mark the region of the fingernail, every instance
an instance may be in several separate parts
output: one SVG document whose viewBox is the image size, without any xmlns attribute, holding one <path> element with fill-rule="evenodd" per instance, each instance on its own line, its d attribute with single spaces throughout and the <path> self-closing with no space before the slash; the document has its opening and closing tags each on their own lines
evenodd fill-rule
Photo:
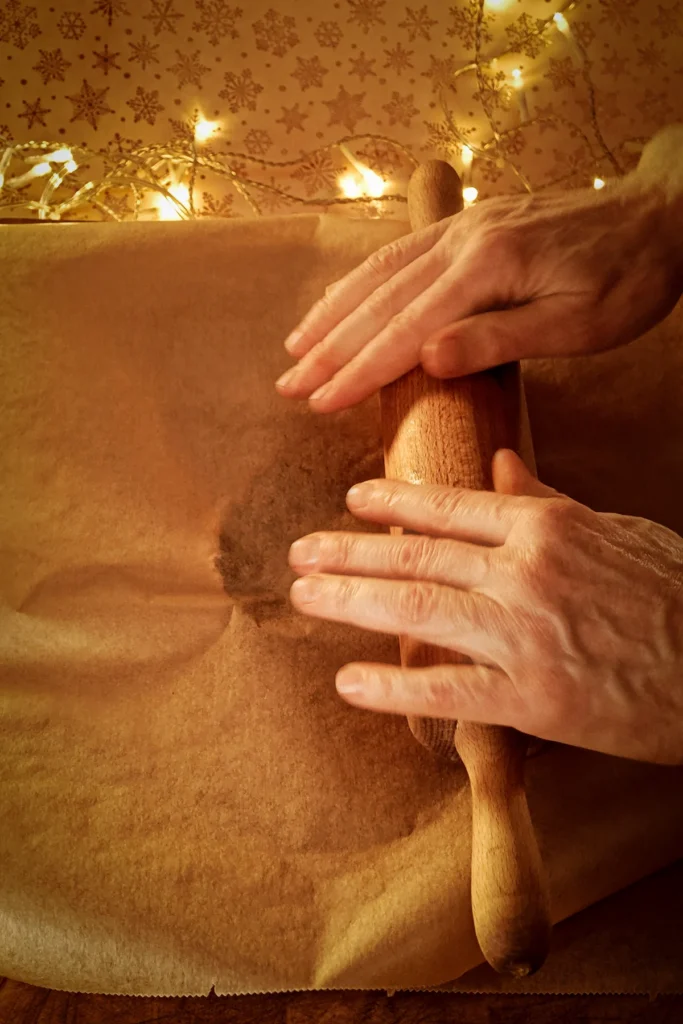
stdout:
<svg viewBox="0 0 683 1024">
<path fill-rule="evenodd" d="M 330 391 L 332 386 L 332 382 L 328 382 L 319 388 L 311 394 L 310 399 L 312 401 L 317 401 L 321 399 Z"/>
<path fill-rule="evenodd" d="M 302 567 L 307 566 L 312 566 L 318 561 L 320 550 L 320 540 L 316 537 L 306 537 L 296 541 L 291 545 L 290 552 L 290 562 Z"/>
<path fill-rule="evenodd" d="M 362 508 L 369 504 L 375 492 L 374 484 L 368 482 L 364 482 L 351 487 L 347 493 L 347 502 L 355 508 Z"/>
<path fill-rule="evenodd" d="M 366 675 L 359 669 L 352 667 L 350 668 L 341 670 L 336 677 L 336 688 L 338 693 L 342 695 L 363 695 L 366 691 Z"/>
<path fill-rule="evenodd" d="M 285 389 L 293 383 L 297 373 L 298 367 L 293 367 L 286 371 L 276 382 L 275 386 L 279 389 Z"/>
<path fill-rule="evenodd" d="M 306 576 L 294 582 L 291 588 L 291 594 L 300 603 L 312 603 L 322 594 L 323 582 L 319 577 L 313 576 Z"/>
<path fill-rule="evenodd" d="M 304 334 L 299 330 L 294 330 L 286 340 L 284 346 L 287 351 L 292 355 Z"/>
</svg>

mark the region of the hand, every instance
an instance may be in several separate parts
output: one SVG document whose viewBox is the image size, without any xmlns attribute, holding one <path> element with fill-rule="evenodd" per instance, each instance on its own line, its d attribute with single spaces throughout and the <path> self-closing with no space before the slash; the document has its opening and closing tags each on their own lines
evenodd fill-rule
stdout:
<svg viewBox="0 0 683 1024">
<path fill-rule="evenodd" d="M 355 404 L 418 364 L 435 377 L 455 377 L 525 357 L 564 356 L 597 352 L 631 341 L 669 313 L 679 298 L 681 278 L 681 221 L 676 203 L 646 175 L 635 173 L 601 191 L 589 190 L 491 199 L 420 231 L 402 237 L 371 255 L 365 263 L 331 287 L 287 340 L 286 348 L 300 362 L 276 383 L 283 396 L 310 399 L 313 410 L 330 413 Z"/>
<path fill-rule="evenodd" d="M 412 485 L 377 479 L 352 488 L 347 497 L 348 508 L 361 519 L 418 531 L 420 536 L 341 533 L 316 533 L 293 544 L 289 563 L 302 576 L 290 591 L 296 608 L 307 614 L 414 638 L 468 655 L 475 663 L 411 669 L 376 664 L 355 664 L 344 667 L 337 676 L 337 690 L 351 703 L 378 711 L 486 722 L 512 726 L 535 736 L 622 756 L 665 763 L 683 763 L 683 539 L 662 526 L 635 517 L 597 513 L 537 482 L 513 452 L 499 451 L 492 468 L 497 493 Z"/>
</svg>

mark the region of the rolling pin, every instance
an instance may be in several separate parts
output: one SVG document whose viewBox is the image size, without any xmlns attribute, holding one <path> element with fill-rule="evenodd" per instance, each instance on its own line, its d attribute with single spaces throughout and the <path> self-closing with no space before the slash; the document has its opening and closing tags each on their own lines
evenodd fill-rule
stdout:
<svg viewBox="0 0 683 1024">
<path fill-rule="evenodd" d="M 514 729 L 484 724 L 419 718 L 408 721 L 417 739 L 435 752 L 463 762 L 470 780 L 472 807 L 471 903 L 475 930 L 484 958 L 499 972 L 523 978 L 537 970 L 546 959 L 551 929 L 548 886 L 526 798 L 524 776 L 528 738 Z M 419 366 L 382 389 L 380 397 L 386 476 L 390 479 L 492 490 L 491 463 L 495 451 L 502 447 L 515 449 L 531 469 L 535 470 L 519 364 L 509 364 L 489 371 L 447 381 L 429 378 Z M 417 230 L 462 210 L 462 187 L 456 171 L 444 161 L 429 161 L 415 170 L 408 188 L 408 207 L 412 230 Z M 467 657 L 404 637 L 400 638 L 402 664 L 411 668 L 469 661 Z"/>
</svg>

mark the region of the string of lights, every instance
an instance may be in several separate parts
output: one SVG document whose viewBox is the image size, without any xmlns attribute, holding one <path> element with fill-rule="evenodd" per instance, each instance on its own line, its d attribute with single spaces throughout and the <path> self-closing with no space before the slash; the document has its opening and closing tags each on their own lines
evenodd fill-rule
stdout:
<svg viewBox="0 0 683 1024">
<path fill-rule="evenodd" d="M 221 180 L 239 196 L 253 214 L 260 215 L 277 202 L 283 207 L 361 207 L 366 215 L 378 216 L 407 198 L 396 186 L 357 157 L 362 146 L 382 146 L 413 167 L 419 162 L 406 146 L 384 135 L 370 134 L 350 135 L 301 155 L 297 160 L 275 161 L 217 146 L 223 126 L 195 111 L 181 136 L 171 143 L 103 150 L 44 141 L 7 144 L 0 158 L 0 199 L 3 211 L 52 221 L 91 215 L 93 210 L 107 219 L 191 219 L 197 216 L 196 191 L 198 177 L 209 174 Z M 560 33 L 586 87 L 589 130 L 561 116 L 534 116 L 529 105 L 527 73 L 519 66 L 508 67 L 509 59 L 520 52 L 520 40 L 490 56 L 483 52 L 486 7 L 501 8 L 507 0 L 477 0 L 474 30 L 474 59 L 454 71 L 449 82 L 442 82 L 437 93 L 444 122 L 443 147 L 461 174 L 465 206 L 477 201 L 478 191 L 472 182 L 474 161 L 494 164 L 499 168 L 507 167 L 528 192 L 533 186 L 505 144 L 515 134 L 538 125 L 564 125 L 576 136 L 581 138 L 595 166 L 594 188 L 604 187 L 605 179 L 598 171 L 606 162 L 615 176 L 623 173 L 619 161 L 606 142 L 599 125 L 595 92 L 586 51 L 567 17 L 583 0 L 573 0 L 544 18 L 529 19 L 526 52 L 542 52 L 552 41 L 552 33 Z M 296 174 L 297 170 L 333 155 L 343 162 L 336 176 L 337 189 L 331 194 L 300 195 L 294 188 L 257 178 L 254 171 Z M 449 99 L 458 81 L 473 74 L 478 98 L 488 127 L 488 137 L 473 141 L 473 130 L 460 124 Z M 517 118 L 510 127 L 499 122 L 495 107 L 507 112 L 516 107 Z M 559 178 L 545 186 L 559 184 Z"/>
</svg>

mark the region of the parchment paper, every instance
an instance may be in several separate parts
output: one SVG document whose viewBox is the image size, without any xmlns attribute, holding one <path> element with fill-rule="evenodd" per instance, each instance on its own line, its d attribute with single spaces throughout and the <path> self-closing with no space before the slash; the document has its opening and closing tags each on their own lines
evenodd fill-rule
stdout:
<svg viewBox="0 0 683 1024">
<path fill-rule="evenodd" d="M 287 546 L 311 529 L 353 527 L 342 500 L 349 484 L 382 472 L 377 402 L 322 420 L 274 395 L 273 380 L 288 364 L 281 339 L 327 285 L 406 225 L 305 216 L 256 222 L 0 228 L 1 491 L 0 498 L 0 974 L 49 987 L 113 993 L 199 994 L 323 987 L 416 987 L 447 984 L 480 962 L 469 910 L 469 796 L 462 769 L 437 761 L 414 741 L 403 719 L 353 710 L 334 695 L 333 672 L 351 658 L 396 659 L 396 641 L 299 617 L 288 604 Z M 683 531 L 681 492 L 681 333 L 674 319 L 630 350 L 594 360 L 527 367 L 528 395 L 540 478 L 599 508 L 644 514 Z M 529 762 L 530 803 L 551 875 L 555 919 L 564 918 L 683 855 L 682 770 L 643 765 L 557 747 Z M 664 991 L 681 988 L 681 870 L 654 879 L 657 903 L 650 906 L 637 886 L 599 908 L 559 929 L 546 973 L 528 983 L 527 990 Z M 480 969 L 459 987 L 498 988 L 502 984 Z"/>
</svg>

